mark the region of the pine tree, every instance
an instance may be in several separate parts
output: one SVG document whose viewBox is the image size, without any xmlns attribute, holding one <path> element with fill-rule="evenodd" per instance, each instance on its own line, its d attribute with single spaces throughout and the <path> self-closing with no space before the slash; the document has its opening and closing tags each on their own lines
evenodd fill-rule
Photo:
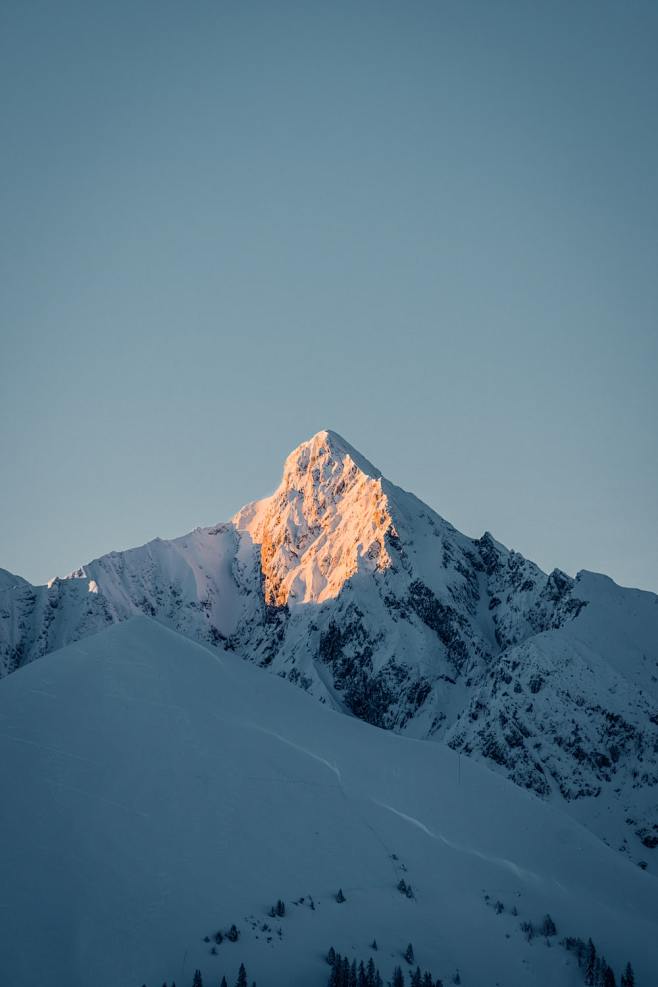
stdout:
<svg viewBox="0 0 658 987">
<path fill-rule="evenodd" d="M 625 970 L 621 978 L 621 987 L 635 987 L 635 979 L 631 964 L 628 962 Z"/>
<path fill-rule="evenodd" d="M 203 987 L 203 983 L 201 971 L 198 969 L 196 969 L 194 974 L 192 987 Z"/>
<path fill-rule="evenodd" d="M 235 924 L 232 924 L 228 932 L 226 937 L 230 942 L 234 942 L 238 941 L 240 933 Z"/>
<path fill-rule="evenodd" d="M 365 967 L 363 961 L 360 961 L 358 969 L 357 980 L 357 987 L 367 987 L 367 981 Z"/>
<path fill-rule="evenodd" d="M 616 980 L 614 972 L 610 966 L 606 963 L 604 967 L 602 982 L 602 987 L 616 987 Z"/>
<path fill-rule="evenodd" d="M 357 971 L 356 960 L 353 960 L 350 969 L 349 974 L 348 987 L 357 987 Z"/>
<path fill-rule="evenodd" d="M 220 987 L 228 987 L 227 981 L 225 976 L 222 976 L 222 981 L 221 979 Z"/>
<path fill-rule="evenodd" d="M 595 963 L 594 982 L 595 987 L 603 987 L 603 981 L 606 964 L 604 957 L 598 956 Z"/>
<path fill-rule="evenodd" d="M 404 975 L 400 967 L 396 966 L 394 970 L 393 975 L 392 987 L 405 987 L 405 982 Z"/>
<path fill-rule="evenodd" d="M 241 962 L 236 983 L 236 987 L 247 987 L 247 975 L 244 963 Z"/>
<path fill-rule="evenodd" d="M 345 902 L 346 899 L 343 893 L 342 888 L 339 888 L 338 892 L 335 897 L 335 899 L 337 903 L 341 903 Z"/>
<path fill-rule="evenodd" d="M 343 957 L 341 968 L 341 976 L 340 987 L 349 987 L 350 968 L 349 961 L 347 957 Z"/>
<path fill-rule="evenodd" d="M 541 928 L 541 933 L 544 937 L 548 938 L 556 935 L 557 931 L 555 924 L 552 918 L 549 914 L 546 914 L 543 920 Z"/>
<path fill-rule="evenodd" d="M 375 987 L 376 975 L 376 969 L 375 965 L 374 960 L 370 957 L 367 964 L 366 975 L 366 987 Z"/>
<path fill-rule="evenodd" d="M 417 966 L 411 978 L 411 987 L 422 987 L 422 974 L 419 966 Z"/>
<path fill-rule="evenodd" d="M 595 947 L 591 938 L 587 942 L 585 957 L 585 973 L 584 982 L 587 987 L 594 987 L 596 970 L 597 957 Z"/>
<path fill-rule="evenodd" d="M 458 968 L 453 978 L 453 984 L 457 985 L 461 984 L 461 978 L 459 972 Z"/>
<path fill-rule="evenodd" d="M 280 898 L 276 905 L 276 915 L 282 918 L 285 914 L 285 904 Z"/>
<path fill-rule="evenodd" d="M 577 937 L 567 937 L 565 941 L 565 945 L 567 949 L 574 952 L 576 956 L 579 968 L 585 966 L 587 947 L 583 940 Z"/>
<path fill-rule="evenodd" d="M 336 963 L 336 955 L 333 945 L 329 950 L 327 956 L 327 963 L 332 966 Z"/>
<path fill-rule="evenodd" d="M 378 949 L 378 945 L 376 939 L 373 939 L 372 943 L 370 944 L 370 948 L 373 950 L 377 951 Z"/>
<path fill-rule="evenodd" d="M 431 972 L 427 971 L 423 975 L 422 987 L 435 987 L 433 978 Z"/>
<path fill-rule="evenodd" d="M 329 979 L 329 987 L 343 987 L 342 980 L 342 958 L 340 954 L 335 954 L 335 957 L 331 972 Z"/>
<path fill-rule="evenodd" d="M 410 942 L 407 947 L 404 953 L 404 958 L 409 965 L 413 964 L 415 958 L 414 956 L 414 952 L 412 943 Z"/>
</svg>

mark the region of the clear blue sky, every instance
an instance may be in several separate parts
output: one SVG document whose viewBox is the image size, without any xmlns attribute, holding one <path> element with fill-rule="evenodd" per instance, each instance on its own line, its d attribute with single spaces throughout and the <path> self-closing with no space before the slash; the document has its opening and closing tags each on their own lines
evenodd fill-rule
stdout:
<svg viewBox="0 0 658 987">
<path fill-rule="evenodd" d="M 605 571 L 622 583 L 658 590 L 658 5 L 654 2 L 298 2 L 4 2 L 0 6 L 0 490 L 0 565 L 41 582 L 97 555 L 228 518 L 242 504 L 275 488 L 286 452 L 320 428 L 335 428 L 397 483 L 411 489 L 465 532 L 479 536 L 484 529 L 544 566 Z"/>
</svg>

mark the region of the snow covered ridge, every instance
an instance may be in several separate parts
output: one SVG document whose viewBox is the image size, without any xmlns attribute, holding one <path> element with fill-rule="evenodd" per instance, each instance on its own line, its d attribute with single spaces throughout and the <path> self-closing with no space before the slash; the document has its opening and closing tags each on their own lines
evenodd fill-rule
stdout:
<svg viewBox="0 0 658 987">
<path fill-rule="evenodd" d="M 415 741 L 322 707 L 301 690 L 230 653 L 201 646 L 149 618 L 137 617 L 106 629 L 21 669 L 0 682 L 0 791 L 7 794 L 0 813 L 1 881 L 0 982 L 27 987 L 47 980 L 58 987 L 159 987 L 164 982 L 190 987 L 197 969 L 207 987 L 218 987 L 223 973 L 234 987 L 240 962 L 260 987 L 323 986 L 329 982 L 329 947 L 352 962 L 372 958 L 387 982 L 396 966 L 404 969 L 406 987 L 417 964 L 448 987 L 459 980 L 464 987 L 582 986 L 586 980 L 590 939 L 618 977 L 630 960 L 638 987 L 653 987 L 658 966 L 658 879 L 613 851 L 563 811 L 443 744 Z"/>
<path fill-rule="evenodd" d="M 613 846 L 650 868 L 658 837 L 658 602 L 654 594 L 619 587 L 605 577 L 581 571 L 575 580 L 558 570 L 548 574 L 486 533 L 479 539 L 468 538 L 411 494 L 388 482 L 374 466 L 335 433 L 324 431 L 302 444 L 287 457 L 280 485 L 272 496 L 245 506 L 230 522 L 122 552 L 113 552 L 42 588 L 8 574 L 0 574 L 0 662 L 5 673 L 53 650 L 136 614 L 149 615 L 201 643 L 232 651 L 292 681 L 323 702 L 385 728 L 444 743 L 487 764 L 542 797 L 559 801 Z"/>
</svg>

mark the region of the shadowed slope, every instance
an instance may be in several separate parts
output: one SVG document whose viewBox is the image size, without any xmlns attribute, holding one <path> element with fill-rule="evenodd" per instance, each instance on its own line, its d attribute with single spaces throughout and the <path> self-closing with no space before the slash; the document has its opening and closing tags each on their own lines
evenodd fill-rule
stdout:
<svg viewBox="0 0 658 987">
<path fill-rule="evenodd" d="M 0 934 L 3 980 L 23 986 L 48 980 L 68 987 L 187 983 L 198 966 L 210 984 L 225 972 L 233 978 L 242 959 L 261 987 L 322 986 L 329 972 L 322 955 L 329 946 L 365 959 L 373 936 L 381 946 L 376 959 L 387 976 L 410 939 L 419 963 L 447 979 L 458 966 L 465 985 L 501 982 L 508 987 L 580 983 L 572 959 L 561 949 L 525 943 L 518 922 L 552 913 L 561 934 L 591 935 L 617 969 L 631 957 L 643 985 L 658 967 L 658 887 L 654 878 L 632 866 L 563 814 L 479 766 L 442 746 L 410 740 L 326 710 L 297 689 L 226 654 L 211 652 L 143 617 L 112 628 L 20 670 L 0 683 L 0 782 L 6 799 L 0 819 L 0 841 L 4 849 Z M 235 922 L 242 932 L 238 944 L 223 943 L 216 958 L 202 937 Z M 266 912 L 279 897 L 287 902 L 287 917 L 274 923 Z M 396 886 L 402 877 L 414 888 L 413 900 L 399 893 Z M 484 893 L 506 904 L 502 916 L 484 901 Z M 333 895 L 341 886 L 348 901 L 338 906 Z M 270 942 L 262 924 L 275 928 Z"/>
</svg>

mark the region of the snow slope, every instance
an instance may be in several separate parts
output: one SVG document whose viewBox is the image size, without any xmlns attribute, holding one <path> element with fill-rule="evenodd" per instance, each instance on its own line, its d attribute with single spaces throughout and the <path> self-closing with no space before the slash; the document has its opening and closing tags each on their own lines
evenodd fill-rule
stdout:
<svg viewBox="0 0 658 987">
<path fill-rule="evenodd" d="M 281 483 L 271 496 L 245 506 L 230 522 L 124 552 L 113 552 L 42 588 L 9 575 L 0 578 L 0 664 L 8 671 L 88 634 L 137 614 L 147 614 L 200 643 L 228 648 L 297 684 L 324 703 L 379 726 L 451 745 L 549 800 L 561 803 L 612 845 L 652 868 L 658 837 L 658 596 L 619 587 L 605 577 L 581 571 L 574 580 L 559 570 L 548 574 L 486 533 L 479 540 L 466 537 L 417 498 L 393 484 L 337 433 L 322 431 L 295 449 L 285 461 Z"/>
<path fill-rule="evenodd" d="M 551 914 L 561 935 L 591 936 L 617 972 L 630 958 L 640 987 L 655 983 L 658 966 L 658 883 L 556 808 L 444 745 L 417 741 L 336 713 L 276 676 L 266 675 L 233 654 L 201 646 L 143 616 L 120 624 L 24 667 L 0 682 L 0 783 L 5 797 L 0 822 L 4 874 L 0 887 L 0 980 L 15 987 L 36 987 L 44 982 L 71 987 L 158 987 L 166 979 L 185 987 L 197 966 L 211 985 L 225 972 L 232 983 L 241 960 L 261 987 L 322 987 L 330 971 L 323 958 L 328 946 L 366 961 L 373 936 L 379 945 L 375 958 L 386 978 L 411 940 L 419 964 L 447 982 L 458 968 L 464 987 L 581 984 L 582 979 L 571 954 L 538 938 L 527 943 L 518 925 Z M 241 929 L 238 943 L 223 942 L 213 956 L 203 938 L 233 923 Z M 266 912 L 279 897 L 286 902 L 287 916 L 273 921 Z M 406 898 L 396 887 L 401 877 L 411 884 L 415 898 Z M 341 886 L 348 900 L 338 905 L 334 896 Z"/>
</svg>

